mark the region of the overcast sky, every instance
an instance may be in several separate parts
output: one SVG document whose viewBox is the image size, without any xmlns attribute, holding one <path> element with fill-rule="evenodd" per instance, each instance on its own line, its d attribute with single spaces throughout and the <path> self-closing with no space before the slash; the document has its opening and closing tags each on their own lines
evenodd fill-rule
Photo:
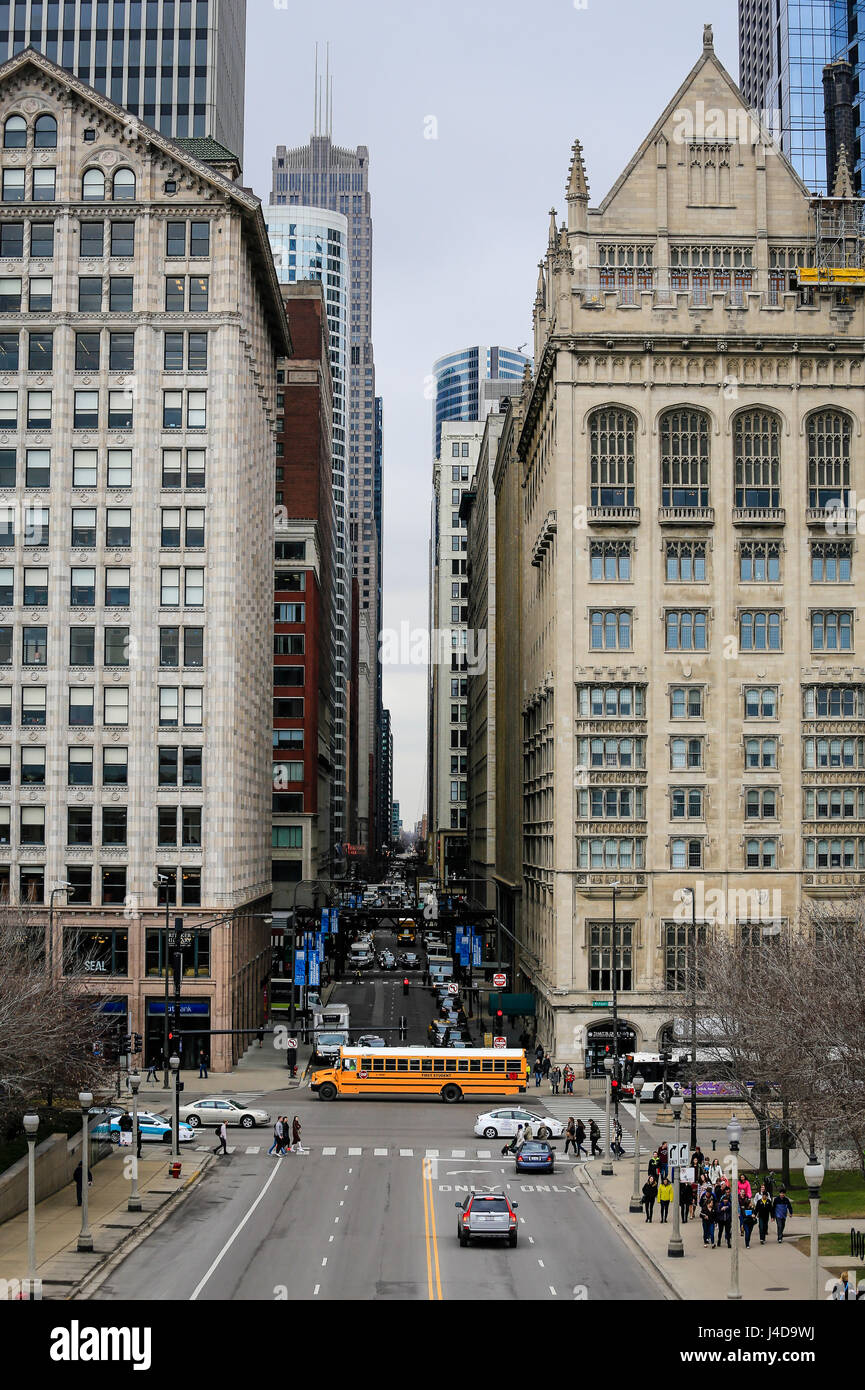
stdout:
<svg viewBox="0 0 865 1390">
<path fill-rule="evenodd" d="M 447 351 L 483 342 L 515 346 L 531 341 L 531 308 L 552 205 L 565 215 L 564 189 L 573 139 L 583 141 L 592 205 L 599 203 L 702 52 L 703 22 L 714 26 L 716 54 L 738 80 L 737 0 L 330 0 L 248 0 L 245 182 L 268 202 L 274 146 L 306 143 L 313 129 L 314 43 L 331 42 L 334 143 L 349 147 L 368 145 L 374 234 L 373 325 L 377 389 L 384 402 L 384 627 L 424 628 L 428 621 L 428 554 L 431 481 L 431 405 L 424 390 L 433 360 Z M 408 830 L 424 810 L 427 670 L 418 666 L 384 671 L 384 699 L 392 714 L 394 737 L 394 792 Z M 437 139 L 425 136 L 435 117 Z"/>
</svg>

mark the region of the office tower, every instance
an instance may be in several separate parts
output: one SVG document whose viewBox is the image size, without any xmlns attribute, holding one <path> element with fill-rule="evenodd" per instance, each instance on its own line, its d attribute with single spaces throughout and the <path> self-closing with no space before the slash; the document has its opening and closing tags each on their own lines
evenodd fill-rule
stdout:
<svg viewBox="0 0 865 1390">
<path fill-rule="evenodd" d="M 861 41 L 865 40 L 865 0 L 807 0 L 739 0 L 740 87 L 749 106 L 765 113 L 767 122 L 779 128 L 782 148 L 810 191 L 827 193 L 833 188 L 832 169 L 827 179 L 823 67 L 838 60 L 850 64 L 854 123 L 854 147 L 847 150 L 856 191 L 862 190 L 864 116 L 860 102 Z"/>
<path fill-rule="evenodd" d="M 439 455 L 442 425 L 444 421 L 484 420 L 490 410 L 496 409 L 501 397 L 510 393 L 511 388 L 500 384 L 521 381 L 528 359 L 521 352 L 495 346 L 474 346 L 450 353 L 438 359 L 433 365 L 433 376 L 435 383 L 435 397 L 433 417 L 434 457 Z"/>
<path fill-rule="evenodd" d="M 328 322 L 324 285 L 317 280 L 282 284 L 292 345 L 291 356 L 281 361 L 277 374 L 277 409 L 273 679 L 273 859 L 274 909 L 290 909 L 297 882 L 326 873 L 330 852 L 330 807 L 333 758 L 332 746 L 333 578 L 335 557 L 332 476 L 332 396 Z"/>
<path fill-rule="evenodd" d="M 0 0 L 0 60 L 31 46 L 163 134 L 178 137 L 212 137 L 243 161 L 246 0 L 128 0 L 127 4 L 103 0 Z"/>
<path fill-rule="evenodd" d="M 110 1014 L 145 1038 L 145 1061 L 159 1054 L 163 1043 L 166 916 L 182 919 L 182 1018 L 207 1030 L 258 1026 L 269 968 L 270 820 L 273 471 L 276 360 L 289 354 L 287 324 L 258 199 L 144 125 L 130 131 L 127 112 L 39 54 L 19 53 L 0 68 L 2 251 L 5 267 L 0 302 L 3 515 L 0 519 L 5 666 L 0 703 L 0 761 L 6 764 L 0 808 L 0 881 L 13 902 L 54 906 L 53 966 L 84 975 Z M 237 1039 L 187 1035 L 187 1057 L 204 1044 L 216 1069 L 227 1069 L 238 1054 Z"/>
<path fill-rule="evenodd" d="M 534 994 L 540 1040 L 553 1056 L 597 1062 L 612 1037 L 612 982 L 617 986 L 620 1048 L 658 1051 L 684 1010 L 689 953 L 711 931 L 758 952 L 815 904 L 842 919 L 865 873 L 865 680 L 858 634 L 861 574 L 855 503 L 865 484 L 856 441 L 862 428 L 863 298 L 861 211 L 854 199 L 811 199 L 793 169 L 749 130 L 729 147 L 681 136 L 683 111 L 696 132 L 699 109 L 735 110 L 738 90 L 714 54 L 711 27 L 706 26 L 701 57 L 602 203 L 591 209 L 580 143 L 576 142 L 567 182 L 567 221 L 552 218 L 535 301 L 535 376 L 511 469 L 522 537 L 515 552 L 507 551 L 514 520 L 496 516 L 496 545 L 505 567 L 521 564 L 520 627 L 497 589 L 497 636 L 520 666 L 510 693 L 497 688 L 496 719 L 521 728 L 523 813 L 512 854 L 523 859 L 516 987 Z M 718 181 L 728 154 L 733 178 Z"/>
<path fill-rule="evenodd" d="M 351 660 L 350 563 L 346 501 L 346 440 L 350 291 L 347 218 L 319 207 L 294 207 L 290 210 L 269 206 L 264 212 L 278 278 L 283 285 L 314 279 L 323 285 L 328 326 L 333 408 L 332 453 L 332 488 L 334 512 L 332 610 L 332 683 L 333 775 L 331 795 L 332 846 L 341 845 L 348 832 L 346 805 L 348 774 L 348 686 Z"/>
<path fill-rule="evenodd" d="M 380 850 L 390 838 L 390 810 L 393 792 L 393 737 L 390 710 L 383 709 L 379 726 L 380 734 L 380 745 L 378 765 L 380 771 L 379 782 L 379 796 L 376 814 L 378 841 L 376 848 Z"/>
</svg>

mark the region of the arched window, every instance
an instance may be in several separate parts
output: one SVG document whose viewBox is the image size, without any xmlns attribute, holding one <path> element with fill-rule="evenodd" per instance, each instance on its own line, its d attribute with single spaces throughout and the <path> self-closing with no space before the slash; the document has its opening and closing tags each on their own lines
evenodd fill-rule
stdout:
<svg viewBox="0 0 865 1390">
<path fill-rule="evenodd" d="M 13 115 L 8 118 L 4 126 L 4 148 L 11 149 L 25 148 L 27 143 L 27 125 L 23 116 Z"/>
<path fill-rule="evenodd" d="M 836 411 L 821 411 L 810 415 L 807 421 L 809 506 L 813 508 L 847 507 L 849 499 L 850 477 L 850 453 L 851 431 L 849 418 Z"/>
<path fill-rule="evenodd" d="M 709 418 L 701 411 L 681 409 L 666 412 L 661 419 L 662 506 L 680 508 L 709 506 Z"/>
<path fill-rule="evenodd" d="M 115 174 L 113 184 L 113 200 L 130 200 L 135 198 L 136 192 L 136 178 L 133 170 L 126 168 L 119 168 Z"/>
<path fill-rule="evenodd" d="M 34 127 L 34 143 L 36 148 L 57 148 L 57 122 L 54 116 L 49 114 L 43 114 L 37 117 Z"/>
<path fill-rule="evenodd" d="M 635 450 L 636 418 L 628 411 L 612 408 L 593 411 L 589 423 L 590 445 L 590 487 L 591 507 L 633 507 L 635 503 Z"/>
<path fill-rule="evenodd" d="M 103 201 L 105 196 L 105 180 L 103 172 L 97 168 L 90 168 L 84 172 L 82 184 L 82 196 L 85 201 Z"/>
<path fill-rule="evenodd" d="M 741 413 L 736 417 L 734 427 L 735 475 L 734 505 L 738 508 L 778 508 L 780 504 L 780 423 L 778 417 L 770 412 L 756 410 Z"/>
</svg>

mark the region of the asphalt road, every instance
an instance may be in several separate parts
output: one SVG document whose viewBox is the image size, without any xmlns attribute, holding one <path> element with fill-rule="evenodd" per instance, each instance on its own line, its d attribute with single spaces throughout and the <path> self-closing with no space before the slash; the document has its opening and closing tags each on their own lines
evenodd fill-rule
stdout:
<svg viewBox="0 0 865 1390">
<path fill-rule="evenodd" d="M 528 1181 L 500 1156 L 500 1144 L 473 1135 L 475 1115 L 496 1101 L 445 1105 L 441 1100 L 320 1102 L 304 1087 L 292 1094 L 292 1112 L 301 1116 L 306 1154 L 268 1157 L 269 1131 L 231 1132 L 234 1152 L 214 1159 L 201 1183 L 177 1211 L 118 1266 L 94 1296 L 97 1300 L 450 1300 L 651 1300 L 663 1297 L 660 1287 L 618 1235 L 559 1146 L 559 1171 L 539 1182 Z M 368 1018 L 370 1032 L 409 1013 L 412 1040 L 423 1040 L 432 1009 L 430 992 L 417 988 L 404 1000 L 401 974 L 343 986 L 339 995 L 352 1005 L 352 1023 Z M 494 1242 L 458 1247 L 455 1205 L 471 1186 L 504 1188 L 518 1204 L 519 1243 L 516 1249 Z M 284 1094 L 266 1106 L 273 1114 L 284 1107 Z M 526 1096 L 533 1110 L 542 1097 Z"/>
</svg>

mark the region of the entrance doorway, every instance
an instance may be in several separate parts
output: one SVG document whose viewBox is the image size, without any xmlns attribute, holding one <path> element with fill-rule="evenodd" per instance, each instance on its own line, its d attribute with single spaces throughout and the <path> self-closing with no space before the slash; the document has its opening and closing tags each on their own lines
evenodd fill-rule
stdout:
<svg viewBox="0 0 865 1390">
<path fill-rule="evenodd" d="M 596 1076 L 604 1076 L 604 1060 L 607 1055 L 613 1055 L 614 1032 L 612 1020 L 607 1020 L 587 1027 L 587 1038 L 585 1064 L 587 1077 Z M 618 1028 L 618 1056 L 621 1057 L 636 1050 L 636 1030 L 631 1026 L 619 1019 Z"/>
</svg>

